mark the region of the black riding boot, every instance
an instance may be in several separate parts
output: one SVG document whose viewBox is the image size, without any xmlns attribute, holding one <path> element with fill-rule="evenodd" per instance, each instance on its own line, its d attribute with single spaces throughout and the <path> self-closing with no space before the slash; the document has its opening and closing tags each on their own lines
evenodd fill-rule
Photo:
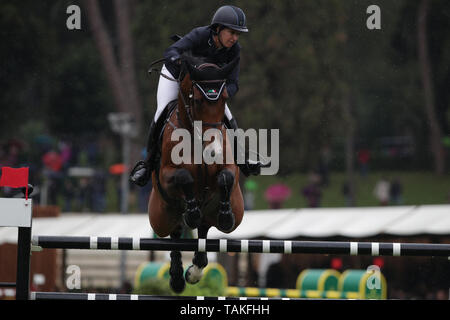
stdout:
<svg viewBox="0 0 450 320">
<path fill-rule="evenodd" d="M 256 162 L 249 159 L 247 155 L 243 149 L 243 146 L 238 143 L 238 139 L 234 135 L 234 144 L 235 142 L 234 151 L 234 158 L 235 162 L 239 167 L 241 172 L 247 177 L 250 175 L 259 175 L 261 172 L 261 166 L 262 166 L 261 162 L 257 161 Z M 230 129 L 238 130 L 237 122 L 234 118 L 229 121 L 225 116 L 226 122 Z M 241 154 L 242 158 L 245 160 L 243 164 L 239 164 L 237 160 L 238 158 L 238 154 Z"/>
<path fill-rule="evenodd" d="M 153 119 L 149 131 L 148 137 L 147 148 L 147 152 L 146 159 L 138 161 L 134 168 L 132 170 L 130 174 L 130 181 L 141 187 L 145 186 L 149 181 L 151 176 L 151 172 L 155 169 L 156 163 L 155 156 L 157 152 L 157 124 Z"/>
</svg>

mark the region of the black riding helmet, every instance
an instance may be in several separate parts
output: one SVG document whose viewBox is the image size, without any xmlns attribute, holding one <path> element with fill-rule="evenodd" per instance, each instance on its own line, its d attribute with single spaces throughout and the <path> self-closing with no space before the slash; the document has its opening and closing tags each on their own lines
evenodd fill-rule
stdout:
<svg viewBox="0 0 450 320">
<path fill-rule="evenodd" d="M 211 24 L 212 29 L 214 30 L 216 26 L 220 25 L 236 31 L 243 32 L 248 32 L 248 29 L 246 25 L 246 18 L 243 10 L 235 6 L 230 5 L 226 5 L 219 8 L 215 13 L 212 19 Z"/>
</svg>

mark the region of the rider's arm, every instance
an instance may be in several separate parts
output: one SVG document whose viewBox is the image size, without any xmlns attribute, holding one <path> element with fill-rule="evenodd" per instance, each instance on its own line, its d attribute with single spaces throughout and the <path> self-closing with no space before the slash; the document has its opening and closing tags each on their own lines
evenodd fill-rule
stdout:
<svg viewBox="0 0 450 320">
<path fill-rule="evenodd" d="M 175 63 L 179 59 L 180 59 L 182 54 L 187 51 L 195 47 L 200 46 L 203 42 L 207 42 L 210 32 L 210 30 L 205 27 L 199 27 L 193 29 L 193 30 L 176 42 L 166 49 L 164 53 L 164 58 L 168 61 Z"/>
<path fill-rule="evenodd" d="M 226 83 L 227 92 L 230 98 L 234 96 L 238 91 L 239 90 L 238 79 L 239 81 L 240 62 L 238 62 L 233 70 L 228 77 Z M 234 52 L 233 52 L 232 56 L 236 57 L 240 55 L 240 48 L 239 44 L 236 44 L 233 48 Z"/>
<path fill-rule="evenodd" d="M 238 83 L 239 71 L 239 63 L 238 63 L 233 71 L 228 78 L 226 82 L 226 84 L 227 92 L 230 98 L 231 98 L 236 94 L 239 89 Z"/>
</svg>

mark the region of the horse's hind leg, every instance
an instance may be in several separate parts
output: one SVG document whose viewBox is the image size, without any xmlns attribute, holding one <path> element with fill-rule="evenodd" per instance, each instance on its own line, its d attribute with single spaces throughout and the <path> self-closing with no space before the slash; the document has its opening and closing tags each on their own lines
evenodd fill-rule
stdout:
<svg viewBox="0 0 450 320">
<path fill-rule="evenodd" d="M 194 284 L 200 281 L 202 274 L 203 269 L 208 265 L 207 252 L 200 252 L 196 251 L 193 258 L 192 263 L 193 263 L 187 270 L 185 276 L 187 283 Z M 198 239 L 206 239 L 209 227 L 203 225 L 198 228 Z"/>
<path fill-rule="evenodd" d="M 235 218 L 231 208 L 231 204 L 230 199 L 235 177 L 231 171 L 227 169 L 223 169 L 218 175 L 218 183 L 220 195 L 220 202 L 218 215 L 217 220 L 217 226 L 220 231 L 224 232 L 228 232 L 232 231 L 235 225 Z"/>
<path fill-rule="evenodd" d="M 170 277 L 170 285 L 173 291 L 177 293 L 181 293 L 185 287 L 185 280 L 183 276 L 183 271 L 184 273 L 181 256 L 181 251 L 170 251 L 171 262 L 169 271 Z M 182 230 L 181 226 L 179 226 L 169 235 L 173 239 L 181 239 Z"/>
</svg>

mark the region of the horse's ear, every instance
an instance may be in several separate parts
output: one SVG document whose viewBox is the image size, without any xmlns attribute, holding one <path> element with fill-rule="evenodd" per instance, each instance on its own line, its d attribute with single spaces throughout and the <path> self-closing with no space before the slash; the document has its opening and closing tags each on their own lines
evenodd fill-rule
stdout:
<svg viewBox="0 0 450 320">
<path fill-rule="evenodd" d="M 184 53 L 181 58 L 182 63 L 185 69 L 190 75 L 192 80 L 198 80 L 200 76 L 200 72 L 196 67 L 197 62 L 191 55 Z"/>
<path fill-rule="evenodd" d="M 187 70 L 193 80 L 197 80 L 201 79 L 201 72 L 193 65 L 187 61 L 184 62 L 184 63 Z"/>
</svg>

